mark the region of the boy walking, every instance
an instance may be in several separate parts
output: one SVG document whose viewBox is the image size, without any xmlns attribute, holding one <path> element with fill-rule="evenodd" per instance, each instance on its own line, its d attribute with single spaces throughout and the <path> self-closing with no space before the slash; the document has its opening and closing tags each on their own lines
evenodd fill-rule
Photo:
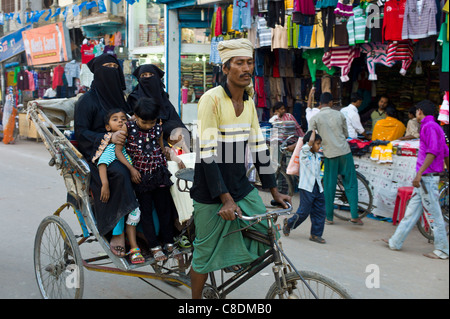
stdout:
<svg viewBox="0 0 450 319">
<path fill-rule="evenodd" d="M 310 240 L 324 245 L 325 241 L 322 237 L 325 220 L 325 199 L 320 179 L 321 161 L 318 151 L 320 150 L 322 139 L 314 130 L 308 132 L 303 139 L 304 145 L 300 152 L 299 160 L 300 164 L 299 183 L 300 205 L 295 215 L 289 219 L 284 220 L 283 232 L 285 236 L 289 236 L 290 230 L 297 228 L 310 215 L 311 223 Z"/>
</svg>

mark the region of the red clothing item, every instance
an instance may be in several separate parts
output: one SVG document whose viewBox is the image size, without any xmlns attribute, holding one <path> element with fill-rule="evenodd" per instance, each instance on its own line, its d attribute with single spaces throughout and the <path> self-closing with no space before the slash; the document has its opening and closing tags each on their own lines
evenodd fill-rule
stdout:
<svg viewBox="0 0 450 319">
<path fill-rule="evenodd" d="M 92 45 L 83 44 L 81 47 L 82 63 L 82 64 L 86 64 L 94 58 L 94 52 L 93 54 L 94 45 L 90 44 Z"/>
<path fill-rule="evenodd" d="M 63 86 L 63 77 L 62 79 L 65 70 L 64 67 L 57 65 L 53 71 L 52 89 L 53 87 L 54 91 L 57 87 L 58 86 Z"/>
<path fill-rule="evenodd" d="M 406 0 L 390 0 L 385 3 L 383 23 L 382 32 L 383 41 L 398 41 L 402 40 L 402 31 L 403 25 L 404 15 L 406 4 Z"/>
</svg>

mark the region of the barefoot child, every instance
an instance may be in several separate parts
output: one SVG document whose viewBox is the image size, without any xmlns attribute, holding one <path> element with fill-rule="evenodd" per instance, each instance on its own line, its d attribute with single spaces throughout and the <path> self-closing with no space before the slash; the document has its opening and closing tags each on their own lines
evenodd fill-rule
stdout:
<svg viewBox="0 0 450 319">
<path fill-rule="evenodd" d="M 99 174 L 102 183 L 100 200 L 105 203 L 108 202 L 110 195 L 109 185 L 107 173 L 107 166 L 117 159 L 115 151 L 116 145 L 110 142 L 102 151 L 97 164 L 99 169 Z M 139 209 L 134 209 L 128 216 L 126 223 L 126 229 L 127 237 L 130 243 L 131 248 L 127 255 L 131 255 L 130 259 L 133 264 L 143 263 L 145 260 L 141 253 L 136 240 L 136 227 L 140 219 L 140 213 Z M 111 133 L 113 133 L 122 129 L 127 120 L 126 114 L 119 109 L 114 109 L 109 112 L 105 118 L 106 126 L 106 130 Z M 113 236 L 122 234 L 124 226 L 124 218 L 122 218 L 113 230 Z M 123 146 L 119 146 L 123 155 L 130 164 L 132 159 L 127 155 Z"/>
<path fill-rule="evenodd" d="M 325 241 L 322 237 L 324 226 L 326 212 L 325 211 L 325 200 L 321 183 L 320 173 L 321 169 L 321 162 L 319 152 L 322 140 L 321 137 L 313 130 L 308 132 L 303 138 L 304 144 L 300 152 L 299 160 L 300 164 L 299 181 L 300 205 L 295 215 L 289 219 L 284 220 L 283 232 L 287 237 L 290 233 L 290 230 L 298 227 L 310 215 L 311 223 L 310 240 L 324 245 Z"/>
</svg>

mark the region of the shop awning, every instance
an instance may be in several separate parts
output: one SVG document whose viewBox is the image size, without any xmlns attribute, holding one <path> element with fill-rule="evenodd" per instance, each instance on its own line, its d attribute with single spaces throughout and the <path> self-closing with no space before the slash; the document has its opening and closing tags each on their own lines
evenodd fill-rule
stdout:
<svg viewBox="0 0 450 319">
<path fill-rule="evenodd" d="M 5 36 L 0 39 L 0 63 L 18 54 L 22 53 L 25 49 L 22 34 L 22 32 L 31 29 L 31 25 L 24 26 L 25 27 Z"/>
<path fill-rule="evenodd" d="M 196 5 L 198 0 L 156 0 L 156 3 L 166 4 L 169 10 L 192 6 Z"/>
</svg>

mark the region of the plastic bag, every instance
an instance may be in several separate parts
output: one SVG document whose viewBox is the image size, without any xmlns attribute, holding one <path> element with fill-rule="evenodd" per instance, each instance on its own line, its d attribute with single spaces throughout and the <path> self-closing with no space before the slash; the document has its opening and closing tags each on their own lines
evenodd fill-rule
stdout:
<svg viewBox="0 0 450 319">
<path fill-rule="evenodd" d="M 300 165 L 299 160 L 299 154 L 301 149 L 303 145 L 303 139 L 299 138 L 295 148 L 288 165 L 286 172 L 289 175 L 294 175 L 299 176 L 299 169 Z"/>
</svg>

